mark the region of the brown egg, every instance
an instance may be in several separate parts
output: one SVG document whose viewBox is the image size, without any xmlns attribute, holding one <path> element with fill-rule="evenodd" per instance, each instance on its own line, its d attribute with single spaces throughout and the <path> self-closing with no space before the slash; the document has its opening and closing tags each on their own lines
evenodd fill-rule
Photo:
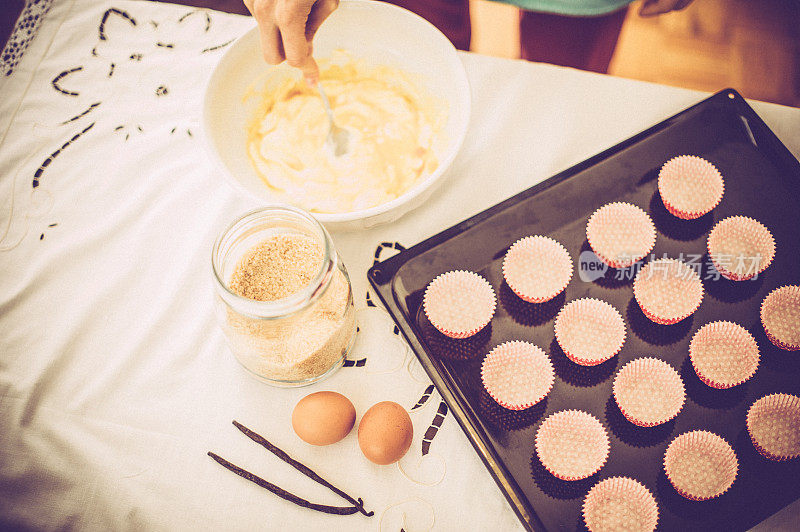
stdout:
<svg viewBox="0 0 800 532">
<path fill-rule="evenodd" d="M 344 395 L 330 391 L 323 391 L 310 394 L 299 401 L 292 412 L 292 425 L 295 432 L 303 441 L 313 445 L 328 445 L 342 440 L 351 430 L 354 424 L 356 415 L 354 406 Z"/>
<path fill-rule="evenodd" d="M 376 464 L 383 465 L 394 463 L 404 456 L 411 444 L 413 436 L 413 428 L 411 420 L 406 410 L 400 405 L 394 402 L 384 401 L 374 405 L 363 415 L 358 428 L 358 435 L 359 445 L 365 457 Z"/>
</svg>

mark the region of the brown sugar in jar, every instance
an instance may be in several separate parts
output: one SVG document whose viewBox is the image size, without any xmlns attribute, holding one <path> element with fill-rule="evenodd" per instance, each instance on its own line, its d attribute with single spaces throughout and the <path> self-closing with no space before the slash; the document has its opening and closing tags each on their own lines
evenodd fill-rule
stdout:
<svg viewBox="0 0 800 532">
<path fill-rule="evenodd" d="M 286 386 L 296 386 L 315 382 L 338 368 L 352 345 L 355 337 L 355 318 L 349 278 L 324 228 L 308 214 L 290 207 L 270 207 L 247 215 L 233 224 L 218 240 L 214 249 L 214 269 L 216 276 L 220 323 L 229 346 L 239 362 L 253 374 L 272 384 Z"/>
</svg>

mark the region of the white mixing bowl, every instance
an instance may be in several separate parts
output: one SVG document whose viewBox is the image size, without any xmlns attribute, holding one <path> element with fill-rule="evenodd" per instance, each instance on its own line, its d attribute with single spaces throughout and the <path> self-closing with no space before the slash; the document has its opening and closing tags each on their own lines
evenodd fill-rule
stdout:
<svg viewBox="0 0 800 532">
<path fill-rule="evenodd" d="M 465 137 L 470 115 L 470 91 L 465 71 L 453 45 L 441 32 L 423 18 L 403 8 L 373 0 L 344 0 L 320 28 L 314 41 L 315 57 L 323 58 L 340 49 L 347 50 L 354 58 L 363 58 L 369 63 L 395 67 L 410 73 L 431 94 L 448 105 L 446 123 L 437 137 L 434 148 L 439 164 L 436 170 L 398 198 L 370 209 L 334 214 L 314 213 L 315 217 L 331 229 L 359 229 L 393 221 L 425 201 L 451 165 Z M 220 170 L 236 188 L 266 204 L 278 201 L 253 168 L 247 154 L 245 129 L 257 105 L 257 98 L 244 99 L 246 91 L 272 67 L 263 61 L 257 28 L 253 28 L 230 45 L 213 72 L 206 87 L 203 115 L 204 136 L 209 154 Z"/>
</svg>

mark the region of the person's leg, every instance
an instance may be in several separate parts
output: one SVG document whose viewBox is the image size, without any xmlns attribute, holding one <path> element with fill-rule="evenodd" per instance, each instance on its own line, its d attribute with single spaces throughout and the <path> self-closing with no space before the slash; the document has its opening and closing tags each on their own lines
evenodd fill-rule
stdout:
<svg viewBox="0 0 800 532">
<path fill-rule="evenodd" d="M 523 58 L 532 61 L 544 62 L 586 70 L 606 73 L 628 8 L 624 8 L 608 15 L 597 17 L 575 17 L 523 11 L 520 20 L 521 53 Z"/>
<path fill-rule="evenodd" d="M 455 47 L 461 50 L 469 50 L 471 38 L 471 24 L 468 0 L 388 0 L 389 2 L 412 11 L 426 19 L 439 29 L 453 43 Z"/>
</svg>

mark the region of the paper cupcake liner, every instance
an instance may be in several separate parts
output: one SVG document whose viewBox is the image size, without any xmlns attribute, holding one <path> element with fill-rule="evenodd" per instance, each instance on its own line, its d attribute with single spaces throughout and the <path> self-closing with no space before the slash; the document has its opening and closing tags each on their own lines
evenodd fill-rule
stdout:
<svg viewBox="0 0 800 532">
<path fill-rule="evenodd" d="M 665 258 L 650 261 L 637 274 L 633 284 L 634 296 L 643 313 L 653 322 L 664 325 L 674 324 L 683 320 L 695 312 L 702 302 L 703 294 L 703 286 L 698 272 L 680 260 Z"/>
<path fill-rule="evenodd" d="M 542 303 L 552 299 L 565 289 L 573 274 L 573 264 L 569 254 L 562 244 L 551 238 L 537 235 L 523 238 L 514 243 L 509 249 L 505 256 L 502 267 L 503 276 L 507 284 L 517 296 L 529 303 Z"/>
<path fill-rule="evenodd" d="M 669 445 L 664 456 L 664 468 L 667 478 L 678 493 L 685 498 L 696 501 L 709 500 L 718 497 L 727 491 L 736 479 L 738 468 L 738 460 L 732 447 L 721 437 L 711 432 L 703 430 L 695 430 L 678 435 Z"/>
<path fill-rule="evenodd" d="M 762 302 L 760 309 L 760 320 L 767 336 L 774 345 L 784 350 L 793 351 L 800 350 L 800 286 L 794 285 L 787 285 L 776 289 L 769 293 Z"/>
<path fill-rule="evenodd" d="M 724 193 L 724 180 L 718 169 L 712 164 L 703 158 L 691 155 L 681 155 L 668 160 L 661 168 L 658 178 L 658 185 L 659 193 L 667 210 L 676 217 L 687 220 L 699 218 L 714 209 L 720 202 Z"/>
<path fill-rule="evenodd" d="M 748 433 L 755 448 L 762 456 L 774 461 L 784 461 L 800 457 L 800 397 L 782 393 L 777 393 L 762 397 L 751 405 L 746 416 L 746 425 Z"/>
<path fill-rule="evenodd" d="M 496 304 L 496 298 L 493 288 L 482 276 L 470 271 L 458 270 L 439 275 L 427 286 L 423 299 L 423 308 L 426 315 L 435 328 L 448 337 L 459 339 L 467 338 L 474 335 L 486 326 L 494 315 Z"/>
<path fill-rule="evenodd" d="M 652 493 L 641 483 L 631 478 L 618 476 L 605 479 L 595 484 L 587 494 L 583 502 L 582 511 L 584 522 L 590 532 L 604 532 L 631 531 L 651 532 L 655 530 L 658 522 L 658 506 Z"/>
<path fill-rule="evenodd" d="M 598 472 L 606 462 L 609 454 L 609 438 L 606 430 L 598 419 L 588 413 L 577 410 L 563 410 L 547 417 L 542 423 L 535 436 L 535 450 L 542 465 L 554 476 L 562 480 L 573 481 L 586 478 Z"/>
<path fill-rule="evenodd" d="M 685 400 L 685 388 L 679 373 L 671 366 L 662 360 L 650 357 L 643 357 L 631 361 L 621 368 L 614 380 L 613 387 L 613 395 L 621 413 L 629 422 L 642 427 L 653 427 L 667 422 L 676 417 L 683 407 Z"/>
<path fill-rule="evenodd" d="M 481 367 L 481 377 L 484 387 L 492 398 L 500 405 L 510 410 L 524 410 L 541 401 L 551 391 L 554 380 L 554 370 L 548 355 L 539 347 L 523 341 L 510 341 L 495 347 L 485 358 Z"/>
<path fill-rule="evenodd" d="M 610 359 L 620 351 L 625 340 L 626 332 L 624 320 L 621 315 L 611 304 L 598 299 L 584 298 L 572 301 L 563 307 L 556 318 L 554 327 L 556 340 L 567 357 L 578 365 L 589 366 L 597 365 Z"/>
<path fill-rule="evenodd" d="M 608 265 L 614 268 L 625 268 L 634 264 L 649 254 L 653 249 L 656 238 L 656 231 L 654 223 L 648 214 L 640 208 L 629 203 L 621 202 L 616 202 L 605 205 L 593 213 L 587 222 L 586 233 L 589 245 L 598 258 Z"/>
<path fill-rule="evenodd" d="M 698 377 L 708 386 L 718 389 L 727 389 L 741 384 L 750 379 L 755 373 L 758 367 L 760 358 L 758 346 L 753 336 L 743 327 L 735 323 L 727 321 L 715 321 L 707 324 L 700 328 L 693 336 L 689 346 L 689 354 L 691 362 Z"/>
<path fill-rule="evenodd" d="M 723 277 L 735 281 L 742 281 L 750 279 L 766 270 L 773 260 L 776 249 L 775 240 L 769 229 L 755 219 L 743 216 L 732 216 L 719 221 L 712 229 L 708 236 L 707 247 L 711 259 L 716 269 Z"/>
</svg>

